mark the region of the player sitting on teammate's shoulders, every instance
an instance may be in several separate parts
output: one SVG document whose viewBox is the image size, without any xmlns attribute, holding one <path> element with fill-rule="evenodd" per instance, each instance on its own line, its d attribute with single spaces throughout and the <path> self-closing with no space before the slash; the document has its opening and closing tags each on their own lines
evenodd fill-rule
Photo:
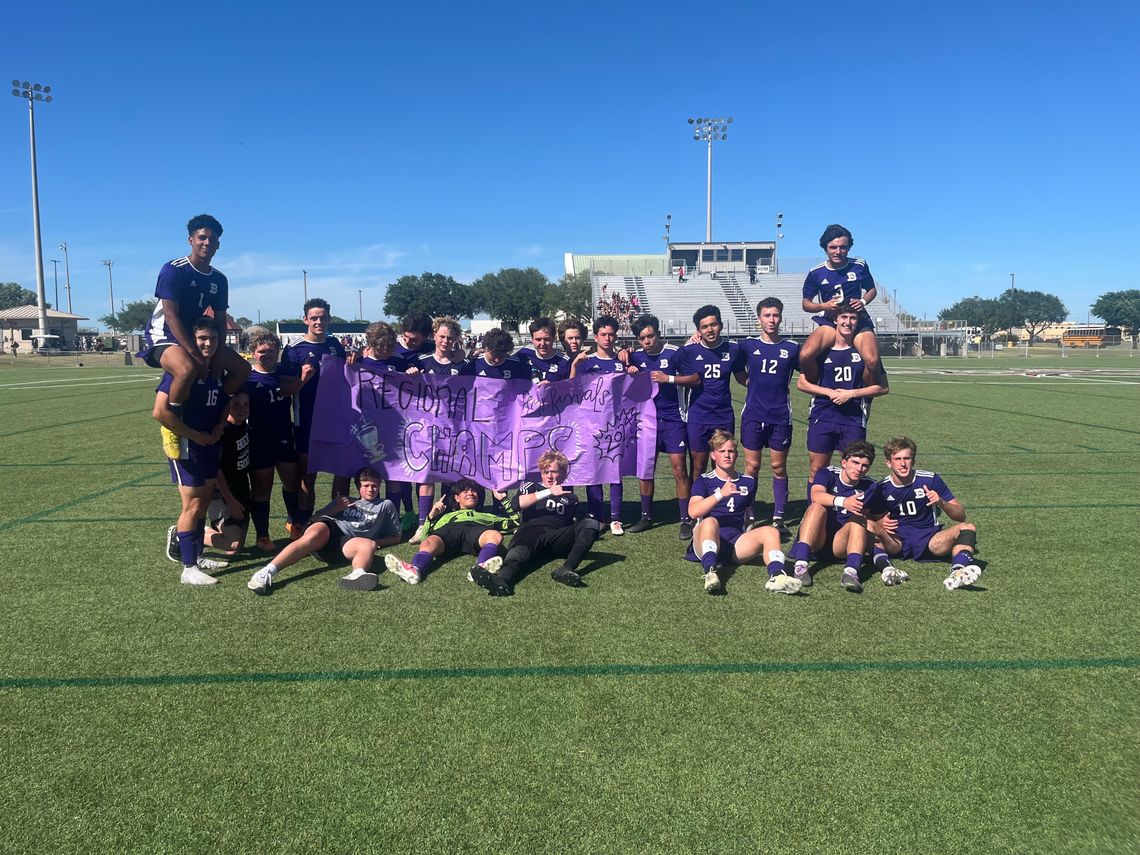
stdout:
<svg viewBox="0 0 1140 855">
<path fill-rule="evenodd" d="M 808 313 L 823 312 L 813 319 L 818 325 L 804 344 L 801 353 L 802 369 L 813 384 L 820 380 L 816 358 L 836 343 L 835 323 L 828 313 L 844 302 L 850 303 L 859 314 L 853 342 L 860 354 L 865 373 L 860 385 L 872 385 L 880 367 L 879 351 L 874 326 L 866 307 L 877 296 L 877 287 L 866 260 L 848 257 L 853 244 L 852 233 L 841 225 L 833 224 L 826 228 L 818 243 L 827 255 L 827 261 L 808 272 L 803 288 L 802 310 Z"/>
<path fill-rule="evenodd" d="M 859 593 L 863 590 L 859 575 L 863 560 L 871 539 L 866 527 L 865 506 L 874 496 L 878 483 L 865 476 L 875 458 L 875 448 L 864 440 L 856 440 L 844 447 L 840 465 L 823 468 L 816 473 L 811 489 L 811 502 L 803 517 L 790 555 L 795 562 L 794 573 L 807 587 L 813 583 L 808 564 L 812 553 L 818 552 L 828 545 L 834 558 L 846 558 L 846 563 L 841 578 L 841 584 L 848 591 Z"/>
<path fill-rule="evenodd" d="M 218 582 L 204 571 L 224 568 L 228 564 L 203 557 L 204 535 L 208 506 L 213 494 L 221 447 L 219 443 L 225 429 L 227 400 L 218 377 L 210 372 L 191 381 L 183 406 L 173 411 L 169 405 L 169 394 L 174 382 L 174 376 L 166 371 L 157 387 L 152 415 L 175 439 L 173 450 L 164 439 L 164 449 L 168 458 L 172 482 L 180 487 L 181 511 L 176 524 L 167 533 L 167 556 L 182 562 L 181 583 L 192 585 L 212 585 Z M 196 352 L 210 365 L 220 338 L 213 318 L 203 317 L 192 324 Z"/>
<path fill-rule="evenodd" d="M 228 555 L 234 555 L 244 547 L 250 521 L 250 508 L 252 495 L 250 441 L 247 422 L 250 406 L 249 394 L 243 388 L 230 399 L 226 423 L 221 440 L 221 453 L 215 485 L 217 492 L 209 507 L 208 518 L 210 524 L 205 531 L 206 545 L 223 551 Z"/>
<path fill-rule="evenodd" d="M 966 521 L 966 511 L 937 473 L 915 469 L 918 445 L 907 436 L 891 438 L 883 448 L 891 474 L 882 479 L 874 497 L 865 507 L 870 529 L 877 541 L 873 547 L 875 565 L 880 569 L 884 585 L 897 585 L 908 578 L 906 573 L 892 566 L 890 556 L 907 560 L 930 561 L 950 558 L 953 567 L 944 584 L 948 591 L 971 585 L 980 577 L 982 570 L 973 560 L 976 547 L 976 526 Z M 945 512 L 955 525 L 945 528 L 936 521 L 939 511 Z"/>
<path fill-rule="evenodd" d="M 290 543 L 266 566 L 256 571 L 247 583 L 247 587 L 258 595 L 269 595 L 276 574 L 316 551 L 325 562 L 333 563 L 348 558 L 353 569 L 338 581 L 340 587 L 351 590 L 371 591 L 378 587 L 378 575 L 370 570 L 376 548 L 397 544 L 400 539 L 400 528 L 397 510 L 392 502 L 381 498 L 382 475 L 373 467 L 364 467 L 354 477 L 361 497 L 355 501 L 347 496 L 339 496 L 316 514 L 300 538 Z"/>
<path fill-rule="evenodd" d="M 503 562 L 499 554 L 503 533 L 511 526 L 511 519 L 484 509 L 485 489 L 473 480 L 464 478 L 454 484 L 446 496 L 434 504 L 428 516 L 424 538 L 411 562 L 406 562 L 390 553 L 384 557 L 387 569 L 409 584 L 419 584 L 435 559 L 458 553 L 476 556 L 476 566 L 495 573 Z"/>
<path fill-rule="evenodd" d="M 499 572 L 493 573 L 480 565 L 471 569 L 472 580 L 492 596 L 501 597 L 511 596 L 517 580 L 529 567 L 543 563 L 553 558 L 563 558 L 563 563 L 550 574 L 554 580 L 570 587 L 586 587 L 577 569 L 604 528 L 598 520 L 588 517 L 575 521 L 578 500 L 572 489 L 563 486 L 569 470 L 569 462 L 561 452 L 550 450 L 538 458 L 539 482 L 524 482 L 511 501 L 512 509 L 521 516 L 521 524 L 514 535 Z"/>
<path fill-rule="evenodd" d="M 815 359 L 818 368 L 819 383 L 811 382 L 803 372 L 805 366 L 802 351 L 800 362 L 801 373 L 797 379 L 797 389 L 813 396 L 809 409 L 807 441 L 809 456 L 809 485 L 813 483 L 816 472 L 830 465 L 834 451 L 846 447 L 854 440 L 866 440 L 871 398 L 888 394 L 889 388 L 886 376 L 880 370 L 876 384 L 863 386 L 862 358 L 853 344 L 858 315 L 851 303 L 842 303 L 831 311 L 836 325 L 836 340 L 834 345 Z"/>
<path fill-rule="evenodd" d="M 780 547 L 780 533 L 771 526 L 756 527 L 745 533 L 745 516 L 755 497 L 756 482 L 754 477 L 739 474 L 735 468 L 738 452 L 735 439 L 730 433 L 717 429 L 708 440 L 714 470 L 694 478 L 692 495 L 689 501 L 689 514 L 697 520 L 693 538 L 685 558 L 690 561 L 700 561 L 703 570 L 704 590 L 710 594 L 723 593 L 723 583 L 719 571 L 722 564 L 744 564 L 760 558 L 766 565 L 769 577 L 765 586 L 768 591 L 793 594 L 801 590 L 803 581 L 785 573 L 785 556 Z"/>
</svg>

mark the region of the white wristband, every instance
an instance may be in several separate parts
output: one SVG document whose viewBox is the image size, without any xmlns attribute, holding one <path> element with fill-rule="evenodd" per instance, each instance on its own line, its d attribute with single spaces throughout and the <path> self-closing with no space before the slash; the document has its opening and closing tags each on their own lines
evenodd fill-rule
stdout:
<svg viewBox="0 0 1140 855">
<path fill-rule="evenodd" d="M 675 376 L 671 375 L 668 375 L 668 383 L 673 384 L 677 383 L 676 382 Z"/>
<path fill-rule="evenodd" d="M 833 498 L 832 505 L 835 510 L 840 510 L 844 508 L 845 501 L 845 497 L 837 496 Z"/>
<path fill-rule="evenodd" d="M 721 488 L 717 488 L 714 492 L 715 498 L 719 501 L 723 499 L 723 492 Z"/>
<path fill-rule="evenodd" d="M 537 492 L 535 494 L 536 499 L 540 500 L 546 498 L 552 494 L 552 490 L 548 488 L 549 489 L 544 489 Z"/>
</svg>

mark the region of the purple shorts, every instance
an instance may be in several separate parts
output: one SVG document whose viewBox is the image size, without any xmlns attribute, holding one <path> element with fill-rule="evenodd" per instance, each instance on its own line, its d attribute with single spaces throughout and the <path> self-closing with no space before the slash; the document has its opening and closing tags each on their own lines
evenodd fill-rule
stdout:
<svg viewBox="0 0 1140 855">
<path fill-rule="evenodd" d="M 171 483 L 185 487 L 202 487 L 217 476 L 221 448 L 221 442 L 204 448 L 193 443 L 187 443 L 188 451 L 186 456 L 178 459 L 168 459 L 171 475 Z"/>
<path fill-rule="evenodd" d="M 250 432 L 250 469 L 260 470 L 274 467 L 277 463 L 297 463 L 297 452 L 294 442 L 292 426 L 290 423 L 287 433 L 276 432 L 264 437 L 253 431 Z"/>
<path fill-rule="evenodd" d="M 687 452 L 687 425 L 677 417 L 667 417 L 659 418 L 657 422 L 657 452 L 662 452 L 670 454 Z"/>
<path fill-rule="evenodd" d="M 850 442 L 866 439 L 866 428 L 858 425 L 833 423 L 814 419 L 809 421 L 807 436 L 807 450 L 812 453 L 831 454 L 846 447 Z"/>
<path fill-rule="evenodd" d="M 942 560 L 928 551 L 927 547 L 932 537 L 943 529 L 941 525 L 930 529 L 906 530 L 900 528 L 897 534 L 902 546 L 901 552 L 896 556 L 904 560 L 935 561 Z"/>
<path fill-rule="evenodd" d="M 734 527 L 722 526 L 719 530 L 719 537 L 718 558 L 721 563 L 734 563 L 735 559 L 734 544 L 744 534 L 742 530 Z M 691 541 L 684 558 L 689 561 L 699 562 L 700 558 L 694 547 L 694 542 Z"/>
<path fill-rule="evenodd" d="M 735 422 L 732 418 L 726 423 L 701 423 L 690 420 L 687 424 L 687 434 L 690 451 L 700 453 L 709 453 L 709 439 L 716 430 L 724 430 L 733 434 L 735 430 Z"/>
<path fill-rule="evenodd" d="M 792 425 L 758 421 L 751 419 L 742 419 L 740 437 L 742 446 L 746 449 L 754 451 L 766 448 L 777 451 L 786 451 L 790 448 L 792 436 Z"/>
</svg>

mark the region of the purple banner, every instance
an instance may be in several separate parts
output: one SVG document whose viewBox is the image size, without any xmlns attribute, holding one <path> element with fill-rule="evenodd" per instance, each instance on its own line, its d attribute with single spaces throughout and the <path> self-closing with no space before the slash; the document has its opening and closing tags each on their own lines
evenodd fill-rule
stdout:
<svg viewBox="0 0 1140 855">
<path fill-rule="evenodd" d="M 536 473 L 538 457 L 551 448 L 561 451 L 570 461 L 568 485 L 612 483 L 627 475 L 652 480 L 656 449 L 656 415 L 653 402 L 654 386 L 647 372 L 631 375 L 592 375 L 541 385 L 522 380 L 379 373 L 326 355 L 322 361 L 309 446 L 310 470 L 349 476 L 370 463 L 396 481 L 450 483 L 467 476 L 490 488 L 505 489 Z"/>
</svg>

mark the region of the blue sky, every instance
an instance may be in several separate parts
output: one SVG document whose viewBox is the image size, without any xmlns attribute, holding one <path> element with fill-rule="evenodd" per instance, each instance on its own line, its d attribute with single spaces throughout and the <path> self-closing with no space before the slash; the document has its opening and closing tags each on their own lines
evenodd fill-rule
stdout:
<svg viewBox="0 0 1140 855">
<path fill-rule="evenodd" d="M 336 314 L 355 318 L 361 289 L 366 319 L 380 318 L 385 286 L 401 275 L 431 270 L 468 281 L 500 267 L 533 265 L 557 279 L 565 252 L 659 252 L 665 213 L 671 213 L 674 240 L 700 240 L 704 235 L 705 151 L 685 122 L 689 116 L 734 115 L 729 139 L 714 150 L 714 239 L 771 239 L 776 211 L 784 212 L 783 257 L 819 256 L 817 237 L 831 221 L 847 224 L 883 288 L 896 289 L 905 309 L 931 317 L 961 296 L 1001 294 L 1015 271 L 1018 287 L 1056 293 L 1080 320 L 1099 293 L 1137 287 L 1115 276 L 1139 221 L 1136 98 L 1140 17 L 1136 3 L 911 2 L 638 4 L 618 2 L 357 4 L 327 3 L 154 4 L 44 3 L 27 29 L 8 27 L 3 75 L 53 85 L 55 101 L 36 110 L 47 295 L 54 302 L 52 264 L 59 241 L 69 242 L 74 310 L 95 319 L 109 310 L 105 258 L 113 259 L 115 302 L 151 297 L 160 264 L 185 252 L 185 220 L 206 210 L 226 227 L 216 265 L 231 278 L 231 313 L 256 319 L 299 315 L 303 269 L 309 270 L 309 294 L 328 297 Z M 26 103 L 9 96 L 0 120 L 0 278 L 34 288 Z"/>
</svg>

